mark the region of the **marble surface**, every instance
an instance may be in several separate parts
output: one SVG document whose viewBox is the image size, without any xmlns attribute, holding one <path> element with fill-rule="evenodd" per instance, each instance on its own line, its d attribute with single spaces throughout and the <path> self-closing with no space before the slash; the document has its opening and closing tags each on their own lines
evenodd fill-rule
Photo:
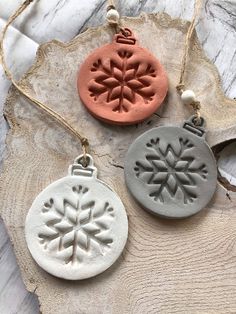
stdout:
<svg viewBox="0 0 236 314">
<path fill-rule="evenodd" d="M 33 3 L 17 20 L 8 32 L 5 45 L 8 64 L 16 79 L 20 78 L 33 62 L 39 44 L 54 39 L 68 41 L 75 36 L 90 26 L 96 26 L 105 22 L 106 0 L 90 0 L 86 1 L 68 0 L 38 0 Z M 201 16 L 197 25 L 197 33 L 207 55 L 215 64 L 218 68 L 224 92 L 231 98 L 236 97 L 236 0 L 205 0 Z M 37 298 L 26 291 L 20 277 L 12 249 L 3 224 L 0 220 L 0 314 L 25 313 L 38 313 L 38 307 Z M 122 15 L 137 16 L 143 11 L 150 12 L 165 12 L 174 17 L 179 17 L 190 20 L 193 10 L 194 0 L 128 0 L 119 0 L 117 5 Z M 0 30 L 8 18 L 22 1 L 17 0 L 0 1 Z M 1 113 L 10 84 L 0 66 L 0 111 Z M 1 114 L 0 119 L 0 161 L 4 153 L 4 143 L 7 126 Z M 224 171 L 231 176 L 236 173 L 236 166 L 227 160 L 230 165 L 230 171 L 225 171 L 225 159 L 219 161 L 224 165 Z M 235 158 L 231 148 L 232 160 Z"/>
</svg>

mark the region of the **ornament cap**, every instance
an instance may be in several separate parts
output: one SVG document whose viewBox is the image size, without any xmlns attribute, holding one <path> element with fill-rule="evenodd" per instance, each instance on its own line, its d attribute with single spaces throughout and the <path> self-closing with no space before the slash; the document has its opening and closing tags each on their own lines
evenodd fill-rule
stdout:
<svg viewBox="0 0 236 314">
<path fill-rule="evenodd" d="M 89 178 L 96 178 L 97 176 L 97 169 L 94 165 L 93 159 L 91 155 L 87 154 L 86 155 L 87 166 L 85 167 L 84 168 L 83 163 L 84 155 L 82 154 L 77 157 L 74 162 L 69 168 L 69 175 L 76 176 L 81 176 Z"/>
<path fill-rule="evenodd" d="M 203 117 L 200 117 L 200 122 L 198 125 L 196 122 L 196 116 L 194 115 L 192 115 L 189 119 L 184 122 L 183 127 L 183 128 L 192 133 L 200 137 L 205 137 L 205 121 Z"/>
<path fill-rule="evenodd" d="M 132 31 L 128 28 L 121 28 L 119 33 L 114 36 L 114 41 L 118 43 L 124 44 L 135 45 L 137 40 L 136 39 L 133 35 Z"/>
</svg>

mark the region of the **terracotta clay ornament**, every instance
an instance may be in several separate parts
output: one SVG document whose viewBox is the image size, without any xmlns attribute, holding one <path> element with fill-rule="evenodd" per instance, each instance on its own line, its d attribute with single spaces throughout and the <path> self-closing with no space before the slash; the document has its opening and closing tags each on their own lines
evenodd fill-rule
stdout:
<svg viewBox="0 0 236 314">
<path fill-rule="evenodd" d="M 136 39 L 128 28 L 120 29 L 120 32 L 114 36 L 113 43 L 101 47 L 92 52 L 80 67 L 79 71 L 77 84 L 80 97 L 85 106 L 93 116 L 108 123 L 115 124 L 126 125 L 135 124 L 144 120 L 154 113 L 161 105 L 167 93 L 168 85 L 167 77 L 164 69 L 160 62 L 146 49 L 139 46 Z"/>
</svg>

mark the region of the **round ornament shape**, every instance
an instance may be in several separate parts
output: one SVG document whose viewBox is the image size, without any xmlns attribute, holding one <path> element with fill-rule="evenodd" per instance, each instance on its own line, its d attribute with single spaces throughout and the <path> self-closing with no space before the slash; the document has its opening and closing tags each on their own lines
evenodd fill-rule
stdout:
<svg viewBox="0 0 236 314">
<path fill-rule="evenodd" d="M 167 93 L 168 87 L 168 80 L 164 69 L 160 62 L 146 49 L 139 46 L 138 45 L 132 33 L 129 29 L 126 28 L 114 36 L 113 43 L 98 48 L 90 54 L 81 66 L 79 70 L 77 84 L 79 94 L 82 101 L 91 114 L 95 117 L 108 123 L 122 125 L 126 125 L 135 124 L 144 120 L 153 114 L 159 108 Z"/>
<path fill-rule="evenodd" d="M 203 126 L 204 120 L 201 118 L 201 126 L 196 126 L 195 121 L 195 117 L 191 117 L 190 120 L 186 121 L 183 127 L 165 126 L 151 129 L 140 136 L 133 142 L 128 151 L 125 162 L 125 178 L 127 186 L 132 195 L 141 206 L 152 213 L 167 218 L 184 218 L 195 214 L 207 206 L 215 191 L 217 182 L 217 168 L 214 156 L 210 148 L 204 138 L 205 132 Z"/>
<path fill-rule="evenodd" d="M 25 234 L 28 247 L 32 256 L 39 266 L 49 273 L 57 277 L 70 280 L 79 280 L 89 278 L 97 275 L 101 273 L 111 266 L 118 258 L 122 252 L 127 241 L 128 229 L 128 224 L 125 209 L 120 199 L 109 186 L 97 178 L 97 170 L 93 165 L 93 161 L 91 156 L 87 155 L 89 162 L 88 167 L 83 167 L 81 161 L 84 156 L 79 156 L 74 163 L 69 169 L 69 175 L 52 183 L 37 196 L 30 209 L 26 217 L 25 230 Z"/>
</svg>

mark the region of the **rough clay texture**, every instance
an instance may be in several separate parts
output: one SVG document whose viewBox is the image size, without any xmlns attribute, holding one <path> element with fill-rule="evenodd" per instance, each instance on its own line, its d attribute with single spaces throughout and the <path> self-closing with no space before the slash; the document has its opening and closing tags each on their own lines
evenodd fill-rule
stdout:
<svg viewBox="0 0 236 314">
<path fill-rule="evenodd" d="M 146 49 L 140 46 L 130 30 L 125 30 L 131 35 L 126 37 L 121 34 L 114 35 L 113 43 L 108 44 L 97 49 L 89 55 L 80 67 L 78 77 L 78 89 L 80 97 L 87 108 L 95 117 L 109 123 L 122 125 L 135 124 L 144 120 L 152 115 L 161 105 L 167 93 L 168 87 L 167 76 L 163 67 L 157 59 Z"/>
<path fill-rule="evenodd" d="M 182 127 L 168 126 L 164 126 L 157 128 L 153 128 L 140 136 L 131 144 L 125 159 L 125 179 L 129 190 L 135 199 L 140 203 L 143 208 L 148 210 L 152 213 L 168 218 L 185 218 L 197 213 L 207 205 L 215 192 L 217 180 L 217 168 L 213 153 L 202 136 L 193 134 L 192 131 L 196 132 L 196 128 L 190 131 Z M 189 127 L 193 128 L 192 123 Z"/>
<path fill-rule="evenodd" d="M 183 45 L 188 24 L 179 20 L 173 20 L 166 15 L 145 15 L 140 18 L 124 19 L 124 24 L 129 26 L 139 37 L 140 44 L 151 51 L 165 67 L 169 77 L 169 92 L 163 110 L 138 126 L 117 127 L 104 124 L 91 117 L 79 100 L 76 87 L 76 78 L 78 67 L 92 50 L 112 40 L 112 32 L 107 26 L 86 31 L 68 44 L 53 42 L 43 45 L 38 52 L 37 62 L 21 82 L 34 95 L 62 114 L 90 139 L 94 159 L 99 171 L 99 178 L 111 185 L 122 199 L 129 216 L 129 238 L 125 249 L 119 260 L 107 271 L 95 278 L 79 282 L 67 282 L 48 275 L 35 264 L 28 252 L 24 236 L 24 225 L 26 214 L 37 194 L 50 183 L 66 174 L 68 164 L 81 152 L 78 142 L 49 118 L 35 109 L 12 89 L 4 109 L 11 128 L 7 138 L 8 153 L 5 159 L 0 184 L 1 214 L 7 226 L 27 288 L 38 295 L 42 312 L 47 314 L 56 313 L 138 313 L 231 313 L 236 312 L 236 288 L 235 279 L 236 259 L 235 255 L 236 219 L 235 205 L 236 201 L 234 194 L 228 198 L 224 189 L 219 184 L 213 199 L 206 210 L 188 219 L 180 221 L 164 221 L 142 210 L 127 192 L 124 181 L 123 169 L 124 157 L 131 142 L 139 135 L 152 127 L 169 124 L 180 124 L 190 115 L 189 108 L 183 106 L 174 88 L 178 80 Z M 209 144 L 213 145 L 236 137 L 236 103 L 224 97 L 220 87 L 219 77 L 215 67 L 207 60 L 195 37 L 186 79 L 187 87 L 194 90 L 203 105 L 202 112 L 207 122 Z"/>
<path fill-rule="evenodd" d="M 69 171 L 69 175 L 52 183 L 39 194 L 34 201 L 26 217 L 25 230 L 27 245 L 34 259 L 44 270 L 57 277 L 70 280 L 79 280 L 93 277 L 101 273 L 111 266 L 118 258 L 121 254 L 127 241 L 128 231 L 128 226 L 126 213 L 123 205 L 119 197 L 104 183 L 97 178 L 97 170 L 92 164 L 85 168 L 75 162 L 75 171 Z"/>
</svg>

